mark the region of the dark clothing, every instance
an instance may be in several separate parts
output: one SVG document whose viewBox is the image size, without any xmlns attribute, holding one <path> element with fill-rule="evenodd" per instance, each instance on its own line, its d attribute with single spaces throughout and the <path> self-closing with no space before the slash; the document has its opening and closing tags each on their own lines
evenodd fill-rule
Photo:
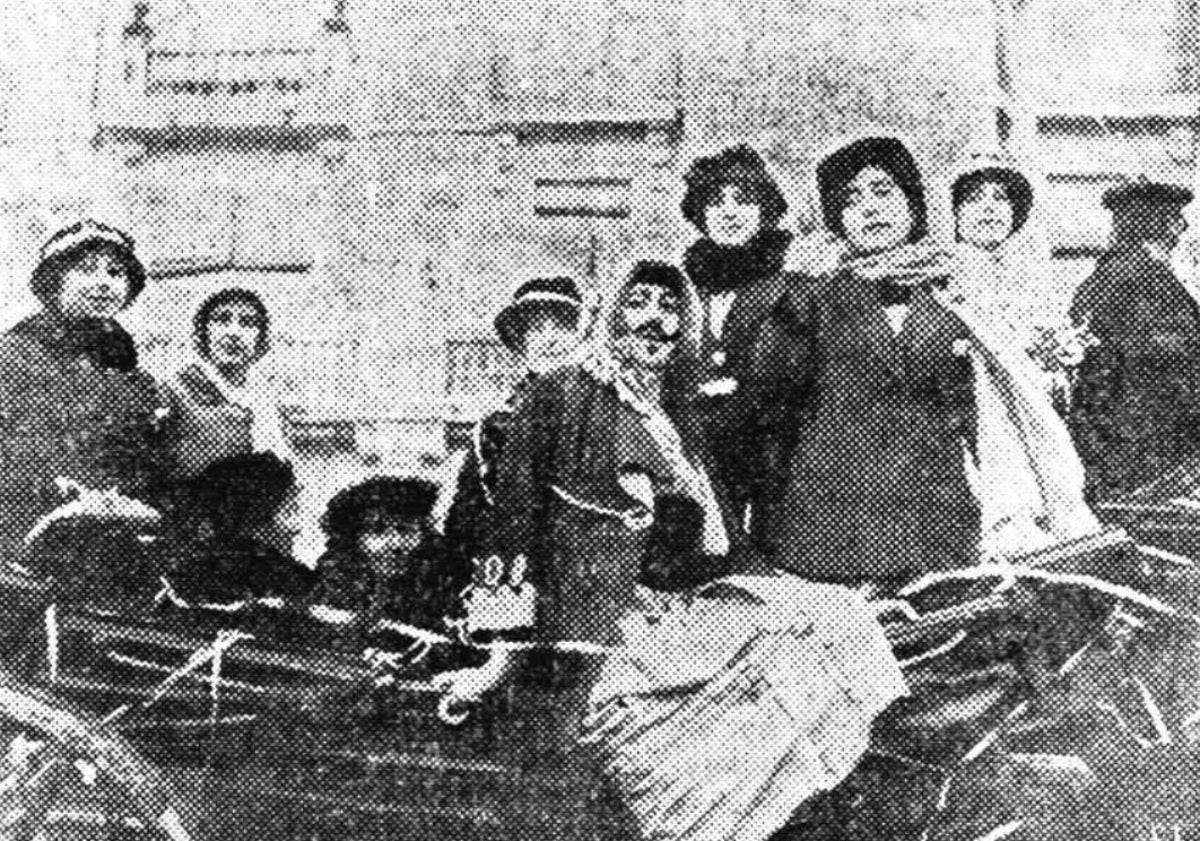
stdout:
<svg viewBox="0 0 1200 841">
<path fill-rule="evenodd" d="M 646 532 L 629 529 L 619 517 L 590 509 L 625 512 L 636 504 L 617 482 L 623 469 L 634 464 L 651 477 L 656 493 L 680 493 L 675 472 L 646 430 L 641 412 L 619 395 L 617 387 L 578 365 L 539 378 L 514 418 L 498 476 L 496 522 L 503 525 L 497 542 L 503 556 L 527 555 L 529 566 L 528 578 L 538 590 L 537 630 L 543 638 L 615 643 L 616 622 L 632 605 L 646 544 Z M 709 465 L 704 439 L 690 401 L 667 409 L 681 439 L 684 455 L 693 466 Z M 731 543 L 737 540 L 737 526 L 724 508 L 724 528 Z M 722 496 L 709 466 L 708 475 L 719 500 Z"/>
<path fill-rule="evenodd" d="M 976 428 L 972 366 L 960 343 L 970 335 L 962 321 L 939 304 L 924 285 L 913 289 L 909 313 L 898 335 L 889 326 L 878 289 L 843 268 L 807 288 L 795 287 L 778 303 L 761 334 L 748 372 L 740 378 L 747 386 L 741 407 L 746 440 L 755 440 L 774 466 L 786 468 L 769 479 L 767 494 L 778 502 L 758 524 L 761 540 L 781 566 L 811 580 L 853 584 L 865 581 L 897 583 L 924 571 L 961 565 L 974 557 L 980 529 L 979 511 L 966 477 L 963 446 L 972 447 Z"/>
<path fill-rule="evenodd" d="M 184 477 L 195 476 L 212 464 L 226 458 L 253 452 L 252 414 L 243 407 L 231 403 L 198 364 L 185 366 L 176 379 L 176 384 L 167 390 L 172 402 L 172 421 L 169 432 L 178 467 Z"/>
<path fill-rule="evenodd" d="M 69 478 L 95 490 L 115 487 L 124 494 L 153 504 L 165 481 L 170 461 L 159 422 L 167 407 L 151 377 L 138 368 L 131 338 L 114 322 L 90 322 L 77 329 L 45 311 L 21 321 L 0 339 L 0 555 L 20 561 L 22 538 L 39 518 L 64 502 L 54 482 L 57 477 Z"/>
<path fill-rule="evenodd" d="M 202 603 L 225 604 L 253 599 L 278 598 L 293 601 L 304 599 L 315 584 L 315 573 L 266 543 L 250 537 L 241 536 L 206 540 L 184 550 L 177 571 L 170 576 L 175 593 L 189 604 Z"/>
<path fill-rule="evenodd" d="M 770 229 L 759 232 L 745 247 L 722 247 L 705 238 L 697 241 L 684 253 L 684 269 L 699 291 L 704 317 L 701 347 L 701 393 L 696 407 L 708 434 L 715 467 L 739 520 L 747 505 L 760 510 L 764 502 L 763 478 L 769 471 L 753 441 L 739 436 L 747 430 L 736 425 L 737 405 L 741 398 L 736 372 L 746 370 L 762 325 L 792 280 L 781 273 L 786 253 L 792 239 L 790 232 Z M 735 295 L 721 324 L 714 320 L 716 296 L 728 293 Z"/>
<path fill-rule="evenodd" d="M 746 353 L 757 329 L 773 300 L 769 292 L 779 288 L 779 277 L 792 235 L 787 231 L 765 230 L 756 235 L 745 247 L 726 247 L 717 245 L 707 238 L 696 241 L 684 254 L 684 270 L 697 288 L 703 307 L 703 328 L 701 349 L 703 372 L 701 378 L 702 385 L 731 376 L 738 358 Z M 715 323 L 713 308 L 714 297 L 732 292 L 736 297 L 722 323 Z"/>
<path fill-rule="evenodd" d="M 447 513 L 443 530 L 448 547 L 467 562 L 480 556 L 491 538 L 497 469 L 501 459 L 511 419 L 534 380 L 531 374 L 518 384 L 503 406 L 480 420 L 473 432 L 472 443 L 458 474 L 453 501 Z"/>
<path fill-rule="evenodd" d="M 1071 311 L 1072 320 L 1088 323 L 1099 344 L 1089 349 L 1080 367 L 1073 394 L 1070 428 L 1086 470 L 1089 495 L 1094 500 L 1110 499 L 1136 490 L 1200 452 L 1200 315 L 1197 305 L 1166 264 L 1151 257 L 1142 246 L 1121 245 L 1102 256 L 1092 276 L 1077 291 Z"/>
<path fill-rule="evenodd" d="M 456 562 L 440 536 L 432 534 L 425 538 L 392 575 L 382 579 L 377 576 L 367 559 L 352 551 L 329 550 L 319 560 L 317 566 L 318 583 L 311 597 L 313 603 L 357 613 L 364 627 L 374 626 L 379 619 L 388 619 L 439 632 L 446 632 L 445 618 L 461 614 L 461 593 L 471 580 L 471 568 Z"/>
</svg>

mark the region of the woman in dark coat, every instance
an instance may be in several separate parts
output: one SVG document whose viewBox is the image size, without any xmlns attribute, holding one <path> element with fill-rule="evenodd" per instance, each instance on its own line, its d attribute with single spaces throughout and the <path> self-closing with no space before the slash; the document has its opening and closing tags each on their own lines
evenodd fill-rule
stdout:
<svg viewBox="0 0 1200 841">
<path fill-rule="evenodd" d="M 1088 350 L 1080 367 L 1072 398 L 1071 430 L 1086 468 L 1090 495 L 1098 501 L 1123 496 L 1156 479 L 1200 452 L 1200 308 L 1171 270 L 1170 255 L 1186 226 L 1181 211 L 1193 198 L 1191 191 L 1166 184 L 1132 183 L 1108 190 L 1102 202 L 1114 215 L 1114 242 L 1075 295 L 1071 313 L 1074 322 L 1087 324 L 1099 343 Z"/>
<path fill-rule="evenodd" d="M 867 138 L 841 148 L 823 161 L 816 172 L 826 227 L 844 241 L 847 251 L 841 267 L 808 286 L 796 286 L 778 303 L 761 335 L 748 370 L 740 378 L 748 388 L 741 408 L 760 447 L 783 441 L 787 468 L 773 478 L 781 501 L 758 535 L 779 566 L 812 580 L 849 584 L 870 583 L 886 591 L 930 569 L 958 566 L 975 559 L 981 517 L 967 477 L 964 454 L 974 445 L 975 413 L 972 367 L 964 349 L 969 333 L 964 323 L 935 300 L 933 287 L 945 279 L 932 258 L 915 247 L 926 235 L 926 210 L 919 170 L 907 149 L 895 138 Z"/>
<path fill-rule="evenodd" d="M 497 315 L 494 322 L 496 334 L 508 350 L 519 360 L 526 373 L 501 406 L 479 420 L 472 431 L 471 445 L 458 472 L 452 503 L 446 515 L 443 531 L 450 547 L 467 562 L 479 557 L 492 535 L 497 474 L 512 417 L 538 378 L 574 360 L 581 338 L 580 323 L 583 297 L 575 281 L 565 276 L 533 278 L 520 284 L 514 291 L 512 299 Z"/>
<path fill-rule="evenodd" d="M 113 228 L 87 220 L 58 232 L 44 245 L 30 285 L 42 304 L 42 310 L 18 323 L 0 338 L 0 531 L 0 554 L 5 560 L 30 563 L 39 571 L 61 576 L 75 572 L 55 568 L 62 563 L 90 564 L 79 556 L 70 561 L 57 552 L 29 558 L 21 546 L 24 537 L 39 519 L 65 502 L 55 482 L 62 477 L 96 491 L 114 488 L 129 497 L 152 502 L 162 489 L 169 467 L 165 438 L 160 428 L 168 410 L 152 378 L 138 367 L 138 355 L 132 339 L 116 320 L 117 314 L 135 300 L 146 284 L 145 270 L 134 253 L 133 239 Z M 96 564 L 109 565 L 124 552 L 99 552 L 96 540 L 85 540 L 79 545 Z"/>
<path fill-rule="evenodd" d="M 717 469 L 738 510 L 754 499 L 762 506 L 760 479 L 767 470 L 764 465 L 746 463 L 746 454 L 756 450 L 747 442 L 732 438 L 730 403 L 739 399 L 735 371 L 744 367 L 745 359 L 772 304 L 783 294 L 785 281 L 781 273 L 793 234 L 778 227 L 788 205 L 759 155 L 747 145 L 736 145 L 711 156 L 695 160 L 685 175 L 686 192 L 681 205 L 683 215 L 701 235 L 684 253 L 683 267 L 699 293 L 702 315 L 700 398 L 697 406 L 713 443 Z"/>
</svg>

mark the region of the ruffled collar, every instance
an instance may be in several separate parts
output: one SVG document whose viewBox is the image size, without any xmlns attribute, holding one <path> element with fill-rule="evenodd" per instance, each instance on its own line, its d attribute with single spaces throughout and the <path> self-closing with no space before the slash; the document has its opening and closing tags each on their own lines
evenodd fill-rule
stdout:
<svg viewBox="0 0 1200 841">
<path fill-rule="evenodd" d="M 716 294 L 738 290 L 766 277 L 776 274 L 782 269 L 793 235 L 790 231 L 775 229 L 760 230 L 745 246 L 722 246 L 705 237 L 692 244 L 685 253 L 683 262 L 686 273 L 700 291 L 706 294 Z"/>
</svg>

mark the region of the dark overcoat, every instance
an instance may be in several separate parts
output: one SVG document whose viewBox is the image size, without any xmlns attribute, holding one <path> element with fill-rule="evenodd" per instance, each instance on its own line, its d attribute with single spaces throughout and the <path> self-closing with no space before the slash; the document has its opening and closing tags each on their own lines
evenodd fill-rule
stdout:
<svg viewBox="0 0 1200 841">
<path fill-rule="evenodd" d="M 1089 495 L 1099 501 L 1135 491 L 1200 452 L 1200 310 L 1166 263 L 1153 258 L 1140 246 L 1122 245 L 1107 252 L 1075 295 L 1071 315 L 1076 322 L 1087 322 L 1099 343 L 1086 351 L 1073 392 L 1070 428 L 1087 473 Z"/>
<path fill-rule="evenodd" d="M 546 639 L 616 643 L 617 620 L 633 606 L 646 540 L 646 531 L 630 529 L 620 518 L 604 512 L 627 512 L 635 502 L 618 483 L 622 470 L 633 464 L 650 475 L 657 493 L 679 492 L 673 481 L 673 472 L 646 430 L 639 410 L 620 396 L 615 386 L 580 366 L 572 366 L 539 378 L 513 419 L 499 472 L 496 498 L 497 546 L 502 556 L 527 555 L 528 577 L 538 590 L 537 632 Z M 724 498 L 712 470 L 704 435 L 689 399 L 666 409 L 679 433 L 687 460 L 706 469 L 719 501 Z M 722 505 L 725 530 L 732 544 L 736 545 L 738 528 L 726 505 Z"/>
<path fill-rule="evenodd" d="M 453 500 L 447 512 L 443 530 L 449 549 L 468 562 L 481 556 L 487 547 L 493 530 L 494 498 L 498 471 L 512 416 L 534 380 L 531 375 L 519 383 L 502 407 L 482 418 L 472 431 L 472 441 L 457 475 Z"/>
<path fill-rule="evenodd" d="M 43 313 L 26 319 L 0 337 L 0 554 L 10 560 L 20 560 L 22 539 L 38 519 L 64 502 L 54 480 L 62 476 L 96 489 L 116 488 L 125 494 L 152 503 L 169 471 L 170 458 L 161 423 L 168 408 L 151 376 L 136 367 L 128 370 L 100 367 L 76 345 L 67 328 L 57 319 Z"/>
<path fill-rule="evenodd" d="M 924 571 L 969 563 L 974 558 L 980 530 L 979 510 L 966 476 L 966 461 L 975 440 L 974 379 L 965 344 L 970 332 L 959 318 L 940 305 L 926 286 L 912 288 L 909 313 L 898 335 L 889 326 L 878 288 L 842 269 L 810 284 L 794 286 L 775 306 L 743 374 L 742 425 L 760 449 L 773 450 L 770 461 L 779 469 L 767 480 L 774 503 L 758 525 L 760 539 L 780 566 L 810 579 L 842 583 L 898 583 Z"/>
</svg>

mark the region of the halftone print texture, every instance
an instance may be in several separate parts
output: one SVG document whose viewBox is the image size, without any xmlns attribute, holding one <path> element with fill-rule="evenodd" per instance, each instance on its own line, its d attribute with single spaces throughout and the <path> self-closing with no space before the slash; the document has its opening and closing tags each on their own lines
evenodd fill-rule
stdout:
<svg viewBox="0 0 1200 841">
<path fill-rule="evenodd" d="M 1200 240 L 1196 196 L 1200 118 L 1200 11 L 1193 0 L 701 0 L 258 0 L 0 0 L 0 736 L 0 837 L 15 839 L 94 838 L 518 841 L 1045 841 L 1180 841 L 1200 837 Z"/>
</svg>

